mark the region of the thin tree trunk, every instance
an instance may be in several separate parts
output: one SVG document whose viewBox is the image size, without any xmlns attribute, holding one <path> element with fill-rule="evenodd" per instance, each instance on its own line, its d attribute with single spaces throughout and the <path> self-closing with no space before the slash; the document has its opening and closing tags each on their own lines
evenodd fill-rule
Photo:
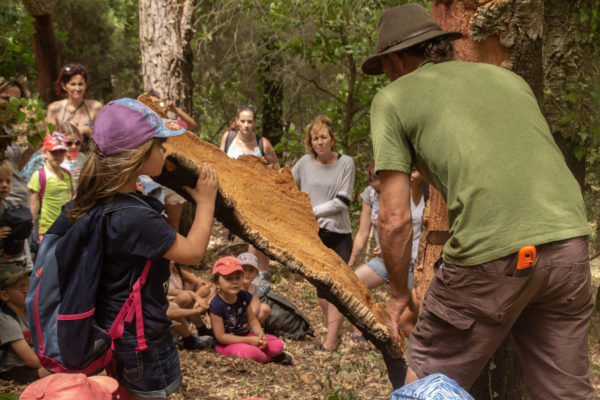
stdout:
<svg viewBox="0 0 600 400">
<path fill-rule="evenodd" d="M 266 48 L 269 54 L 265 54 L 265 61 L 261 68 L 261 73 L 263 89 L 262 133 L 274 146 L 280 141 L 283 134 L 284 127 L 283 120 L 283 85 L 279 77 L 275 74 L 274 67 L 277 63 L 277 59 L 271 55 L 277 53 L 277 45 L 269 39 Z"/>
<path fill-rule="evenodd" d="M 187 112 L 192 113 L 193 100 L 192 95 L 192 53 L 190 43 L 193 34 L 192 23 L 193 12 L 195 7 L 195 0 L 139 0 L 139 9 L 140 44 L 142 59 L 142 70 L 145 90 L 155 90 L 161 95 L 173 100 L 177 106 Z"/>
<path fill-rule="evenodd" d="M 56 79 L 58 73 L 57 66 L 58 61 L 57 50 L 57 43 L 53 27 L 53 23 L 51 14 L 54 6 L 54 0 L 22 0 L 27 12 L 36 19 L 33 24 L 36 31 L 32 37 L 33 48 L 37 75 L 36 85 L 41 97 L 47 102 L 56 100 L 57 96 L 53 88 L 53 84 Z"/>
</svg>

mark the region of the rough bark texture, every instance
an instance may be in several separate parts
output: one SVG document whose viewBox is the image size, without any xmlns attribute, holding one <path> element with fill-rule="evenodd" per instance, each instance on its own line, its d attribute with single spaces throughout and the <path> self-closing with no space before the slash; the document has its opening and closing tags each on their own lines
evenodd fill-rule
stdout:
<svg viewBox="0 0 600 400">
<path fill-rule="evenodd" d="M 582 187 L 585 179 L 585 156 L 578 160 L 575 156 L 573 150 L 580 141 L 578 134 L 584 124 L 590 124 L 590 118 L 598 118 L 593 101 L 580 85 L 586 82 L 585 77 L 590 76 L 590 82 L 596 82 L 599 75 L 599 61 L 589 56 L 594 53 L 589 33 L 591 17 L 588 21 L 582 21 L 582 11 L 587 11 L 591 16 L 595 2 L 591 0 L 563 1 L 559 0 L 545 1 L 543 61 L 544 69 L 544 84 L 549 93 L 546 97 L 543 109 L 556 141 L 563 153 L 569 167 Z"/>
<path fill-rule="evenodd" d="M 467 61 L 484 62 L 504 67 L 521 75 L 532 87 L 539 103 L 542 99 L 541 38 L 543 27 L 543 0 L 496 0 L 488 1 L 466 0 L 433 1 L 433 14 L 444 30 L 456 30 L 463 33 L 464 38 L 455 42 L 456 58 Z M 470 391 L 476 399 L 493 399 L 495 394 L 501 399 L 523 399 L 523 383 L 520 364 L 509 339 L 499 347 L 494 357 L 496 369 L 491 369 L 488 365 Z M 428 233 L 422 246 L 425 252 L 423 265 L 418 267 L 419 275 L 423 277 L 423 284 L 416 275 L 418 285 L 428 284 L 433 272 L 433 266 L 441 251 L 439 244 L 440 234 L 432 235 Z M 447 230 L 446 204 L 442 200 L 432 196 L 428 218 L 428 230 L 438 231 Z M 420 286 L 416 292 L 421 297 L 426 289 Z M 441 225 L 446 223 L 445 229 Z"/>
<path fill-rule="evenodd" d="M 37 75 L 36 84 L 41 97 L 47 102 L 56 100 L 57 96 L 53 89 L 53 85 L 58 73 L 57 65 L 58 61 L 57 44 L 51 15 L 54 5 L 54 0 L 23 0 L 23 3 L 28 13 L 35 18 L 34 25 L 36 32 L 32 38 L 33 48 Z"/>
<path fill-rule="evenodd" d="M 281 168 L 267 164 L 263 158 L 248 156 L 232 159 L 215 146 L 201 140 L 193 134 L 187 132 L 181 136 L 169 139 L 165 144 L 167 161 L 161 175 L 155 179 L 190 200 L 189 195 L 182 189 L 182 185 L 193 186 L 197 178 L 197 163 L 209 163 L 217 171 L 219 182 L 215 216 L 228 229 L 292 271 L 301 275 L 322 291 L 326 299 L 332 303 L 382 352 L 391 376 L 392 383 L 396 386 L 404 379 L 405 367 L 402 348 L 392 345 L 385 323 L 385 309 L 373 299 L 365 284 L 357 278 L 352 269 L 332 250 L 323 245 L 318 235 L 318 225 L 313 213 L 308 195 L 298 189 L 289 167 Z M 146 96 L 142 95 L 139 99 L 160 113 Z M 256 197 L 256 187 L 260 187 L 262 195 Z"/>
<path fill-rule="evenodd" d="M 174 101 L 176 105 L 190 114 L 193 106 L 192 95 L 192 53 L 190 43 L 193 34 L 192 19 L 196 0 L 139 0 L 139 9 L 140 44 L 142 59 L 142 68 L 145 90 L 155 90 L 161 95 Z"/>
</svg>

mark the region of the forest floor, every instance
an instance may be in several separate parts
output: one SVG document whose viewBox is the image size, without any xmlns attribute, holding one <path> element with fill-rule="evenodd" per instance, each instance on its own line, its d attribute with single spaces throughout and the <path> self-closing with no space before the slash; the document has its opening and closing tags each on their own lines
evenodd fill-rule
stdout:
<svg viewBox="0 0 600 400">
<path fill-rule="evenodd" d="M 262 398 L 272 400 L 288 399 L 309 400 L 315 399 L 328 400 L 389 399 L 392 390 L 383 361 L 379 352 L 371 344 L 354 344 L 351 340 L 352 329 L 348 321 L 344 323 L 339 347 L 337 352 L 324 352 L 317 349 L 326 332 L 314 287 L 303 278 L 290 272 L 276 264 L 271 264 L 271 268 L 274 290 L 291 300 L 306 315 L 313 325 L 316 337 L 308 337 L 303 340 L 284 340 L 285 348 L 294 358 L 294 366 L 285 366 L 277 364 L 260 364 L 256 362 L 224 357 L 212 350 L 188 351 L 183 349 L 179 352 L 183 375 L 183 384 L 179 391 L 171 396 L 171 400 L 237 400 L 245 398 Z M 208 279 L 213 261 L 220 256 L 236 254 L 244 249 L 242 244 L 230 246 L 225 254 L 221 253 L 224 245 L 220 228 L 217 224 L 205 263 L 193 272 Z M 592 380 L 596 394 L 600 398 L 600 315 L 595 312 L 589 338 L 592 367 Z M 0 400 L 17 399 L 24 386 L 0 380 Z M 595 259 L 592 268 L 594 289 L 600 284 L 600 259 Z M 384 303 L 388 292 L 384 287 L 374 291 L 375 299 Z"/>
</svg>

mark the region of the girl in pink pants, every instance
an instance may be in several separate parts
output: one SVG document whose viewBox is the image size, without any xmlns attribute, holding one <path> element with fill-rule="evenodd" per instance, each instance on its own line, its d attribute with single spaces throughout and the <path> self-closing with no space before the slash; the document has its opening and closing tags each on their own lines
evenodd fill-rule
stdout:
<svg viewBox="0 0 600 400">
<path fill-rule="evenodd" d="M 287 353 L 283 351 L 283 342 L 275 336 L 265 334 L 255 314 L 249 306 L 253 296 L 248 292 L 242 289 L 243 268 L 237 258 L 229 256 L 218 259 L 212 270 L 213 280 L 217 287 L 217 294 L 213 298 L 210 304 L 210 318 L 214 334 L 219 344 L 216 348 L 217 352 L 226 356 L 233 356 L 245 359 L 251 359 L 260 363 L 275 362 L 287 365 L 292 365 L 292 357 Z"/>
</svg>

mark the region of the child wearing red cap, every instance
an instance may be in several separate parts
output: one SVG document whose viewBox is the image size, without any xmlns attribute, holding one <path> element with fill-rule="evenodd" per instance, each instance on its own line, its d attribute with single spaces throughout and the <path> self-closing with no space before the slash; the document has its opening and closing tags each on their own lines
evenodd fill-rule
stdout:
<svg viewBox="0 0 600 400">
<path fill-rule="evenodd" d="M 30 190 L 30 202 L 31 212 L 34 219 L 40 214 L 38 225 L 39 240 L 41 241 L 44 235 L 60 214 L 62 206 L 68 202 L 71 198 L 73 193 L 72 178 L 69 173 L 61 168 L 61 164 L 64 160 L 67 152 L 67 148 L 65 144 L 65 135 L 56 131 L 51 134 L 47 134 L 43 142 L 44 156 L 46 159 L 44 166 L 39 170 L 33 173 L 29 181 L 28 186 Z"/>
<path fill-rule="evenodd" d="M 270 362 L 275 362 L 287 365 L 292 365 L 292 357 L 287 353 L 283 351 L 283 342 L 278 338 L 271 335 L 265 334 L 257 317 L 250 305 L 252 298 L 250 293 L 242 289 L 242 283 L 244 271 L 239 260 L 231 255 L 217 260 L 212 271 L 213 279 L 217 287 L 217 294 L 210 303 L 210 318 L 214 334 L 219 344 L 216 348 L 217 352 L 226 356 L 234 356 L 239 358 L 248 359 L 263 363 Z"/>
</svg>

